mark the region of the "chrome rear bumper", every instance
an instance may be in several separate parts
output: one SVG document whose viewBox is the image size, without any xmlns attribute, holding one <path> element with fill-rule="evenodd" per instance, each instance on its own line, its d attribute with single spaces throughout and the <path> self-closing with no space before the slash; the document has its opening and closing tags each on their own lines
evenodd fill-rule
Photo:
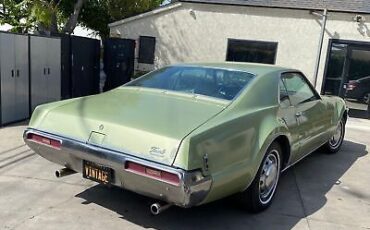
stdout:
<svg viewBox="0 0 370 230">
<path fill-rule="evenodd" d="M 121 152 L 96 146 L 53 134 L 33 129 L 26 129 L 23 136 L 25 143 L 34 151 L 48 160 L 66 167 L 78 172 L 82 172 L 83 168 L 83 160 L 90 161 L 110 168 L 114 170 L 114 178 L 112 184 L 134 192 L 183 207 L 189 207 L 201 204 L 207 195 L 211 187 L 212 181 L 210 177 L 204 177 L 200 171 L 188 171 L 164 165 L 143 159 L 137 158 Z M 149 167 L 179 175 L 180 180 L 180 184 L 176 185 L 163 181 L 144 176 L 124 169 L 126 161 L 134 162 Z M 60 141 L 61 145 L 59 149 L 28 139 L 29 134 L 34 134 Z"/>
</svg>

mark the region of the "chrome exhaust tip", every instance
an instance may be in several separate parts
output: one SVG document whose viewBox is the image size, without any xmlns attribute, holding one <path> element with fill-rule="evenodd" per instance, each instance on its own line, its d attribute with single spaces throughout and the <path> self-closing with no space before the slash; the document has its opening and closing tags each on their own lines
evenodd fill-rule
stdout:
<svg viewBox="0 0 370 230">
<path fill-rule="evenodd" d="M 169 204 L 161 204 L 157 202 L 157 203 L 152 204 L 150 207 L 150 211 L 152 215 L 157 215 L 159 214 L 173 205 Z"/>
<path fill-rule="evenodd" d="M 70 175 L 75 173 L 77 172 L 73 170 L 68 168 L 63 168 L 55 171 L 55 175 L 58 179 L 59 178 Z"/>
</svg>

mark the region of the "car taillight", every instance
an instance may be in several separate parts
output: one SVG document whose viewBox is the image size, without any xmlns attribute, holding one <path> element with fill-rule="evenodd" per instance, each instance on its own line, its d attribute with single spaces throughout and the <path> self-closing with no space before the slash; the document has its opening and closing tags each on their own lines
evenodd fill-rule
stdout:
<svg viewBox="0 0 370 230">
<path fill-rule="evenodd" d="M 42 144 L 58 149 L 60 149 L 61 145 L 61 141 L 53 139 L 39 135 L 31 133 L 27 134 L 27 140 L 29 140 Z"/>
<path fill-rule="evenodd" d="M 125 170 L 144 176 L 148 177 L 162 181 L 175 185 L 179 185 L 180 183 L 180 179 L 178 175 L 177 174 L 157 169 L 143 165 L 134 162 L 128 161 L 127 161 L 125 165 Z"/>
<path fill-rule="evenodd" d="M 354 90 L 358 85 L 359 84 L 355 81 L 352 81 L 348 82 L 347 86 L 347 90 Z"/>
</svg>

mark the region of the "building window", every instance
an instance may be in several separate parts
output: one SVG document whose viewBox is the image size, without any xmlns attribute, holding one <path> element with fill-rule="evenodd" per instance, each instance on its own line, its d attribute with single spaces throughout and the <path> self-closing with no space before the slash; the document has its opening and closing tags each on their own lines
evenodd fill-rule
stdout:
<svg viewBox="0 0 370 230">
<path fill-rule="evenodd" d="M 228 41 L 227 54 L 226 61 L 241 62 L 252 62 L 256 63 L 275 64 L 278 43 L 274 42 L 269 42 L 253 41 L 245 40 L 229 39 Z"/>
<path fill-rule="evenodd" d="M 156 38 L 154 37 L 144 36 L 140 36 L 139 41 L 139 55 L 138 62 L 141 63 L 150 64 L 154 64 L 154 60 L 155 48 Z"/>
</svg>

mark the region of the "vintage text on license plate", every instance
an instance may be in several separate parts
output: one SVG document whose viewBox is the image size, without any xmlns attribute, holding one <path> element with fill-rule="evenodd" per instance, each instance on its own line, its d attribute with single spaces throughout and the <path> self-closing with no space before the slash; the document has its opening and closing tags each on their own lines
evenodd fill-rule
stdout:
<svg viewBox="0 0 370 230">
<path fill-rule="evenodd" d="M 113 175 L 113 170 L 110 168 L 91 162 L 87 161 L 83 161 L 83 177 L 103 184 L 110 184 L 112 183 Z"/>
</svg>

